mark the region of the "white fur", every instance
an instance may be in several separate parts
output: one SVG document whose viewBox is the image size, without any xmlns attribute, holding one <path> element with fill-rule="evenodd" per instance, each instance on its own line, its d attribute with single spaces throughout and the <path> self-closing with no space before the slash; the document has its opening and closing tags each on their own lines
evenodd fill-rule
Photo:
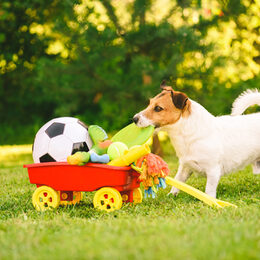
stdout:
<svg viewBox="0 0 260 260">
<path fill-rule="evenodd" d="M 194 170 L 207 176 L 206 193 L 216 198 L 216 190 L 221 176 L 225 174 L 239 170 L 249 164 L 254 163 L 253 169 L 255 173 L 260 173 L 260 113 L 245 115 L 239 115 L 248 107 L 255 104 L 260 104 L 260 93 L 257 91 L 246 91 L 236 99 L 233 105 L 232 116 L 228 115 L 224 116 L 216 117 L 209 113 L 206 109 L 196 102 L 191 100 L 191 114 L 187 117 L 182 117 L 174 124 L 163 127 L 162 130 L 167 131 L 179 159 L 179 167 L 175 179 L 185 182 Z M 140 116 L 137 125 L 143 127 L 152 124 L 150 119 L 145 118 L 142 111 L 135 116 Z M 178 192 L 178 189 L 173 187 L 171 191 L 175 196 Z"/>
<path fill-rule="evenodd" d="M 153 125 L 153 121 L 145 117 L 142 112 L 139 113 L 134 116 L 139 118 L 138 126 L 142 128 L 142 127 L 146 127 L 150 125 Z"/>
<path fill-rule="evenodd" d="M 232 106 L 232 110 L 231 115 L 241 115 L 246 109 L 252 105 L 260 105 L 260 96 L 258 90 L 254 89 L 256 90 L 247 89 L 249 90 L 244 91 L 234 102 Z"/>
</svg>

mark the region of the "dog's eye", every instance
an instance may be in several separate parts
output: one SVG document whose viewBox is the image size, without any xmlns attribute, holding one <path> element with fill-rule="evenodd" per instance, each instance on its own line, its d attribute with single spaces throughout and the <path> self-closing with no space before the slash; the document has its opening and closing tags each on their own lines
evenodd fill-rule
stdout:
<svg viewBox="0 0 260 260">
<path fill-rule="evenodd" d="M 159 112 L 163 110 L 163 108 L 159 106 L 155 106 L 154 109 L 155 112 Z"/>
</svg>

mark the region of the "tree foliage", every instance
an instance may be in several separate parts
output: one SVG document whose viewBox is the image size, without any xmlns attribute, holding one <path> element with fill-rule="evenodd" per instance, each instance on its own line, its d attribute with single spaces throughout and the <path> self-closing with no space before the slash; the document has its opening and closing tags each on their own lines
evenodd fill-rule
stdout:
<svg viewBox="0 0 260 260">
<path fill-rule="evenodd" d="M 130 121 L 133 115 L 145 106 L 148 98 L 159 92 L 159 84 L 164 78 L 176 89 L 185 91 L 190 97 L 199 101 L 215 114 L 228 113 L 233 99 L 246 87 L 255 87 L 259 79 L 259 52 L 260 4 L 256 1 L 244 1 L 229 0 L 203 2 L 192 0 L 164 1 L 146 0 L 124 1 L 97 0 L 85 1 L 41 1 L 37 0 L 15 1 L 3 0 L 0 5 L 0 117 L 1 127 L 10 141 L 18 143 L 28 141 L 25 132 L 32 138 L 35 131 L 46 121 L 57 116 L 77 116 L 88 124 L 97 124 L 109 131 L 119 129 Z M 15 134 L 14 128 L 19 129 L 20 135 Z M 0 139 L 0 144 L 5 141 Z"/>
</svg>

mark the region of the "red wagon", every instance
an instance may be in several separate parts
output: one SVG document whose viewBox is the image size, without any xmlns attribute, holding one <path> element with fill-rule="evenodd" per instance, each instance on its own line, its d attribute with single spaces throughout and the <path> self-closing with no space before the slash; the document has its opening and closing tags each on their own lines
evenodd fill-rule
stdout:
<svg viewBox="0 0 260 260">
<path fill-rule="evenodd" d="M 50 162 L 48 163 L 40 163 L 25 165 L 23 166 L 28 169 L 29 179 L 32 184 L 36 184 L 37 188 L 32 197 L 33 205 L 37 210 L 42 211 L 52 208 L 56 208 L 61 204 L 77 204 L 82 198 L 82 192 L 87 192 L 96 191 L 93 201 L 94 207 L 102 210 L 111 211 L 121 208 L 123 202 L 127 202 L 140 203 L 142 200 L 142 194 L 140 188 L 140 181 L 138 180 L 139 174 L 130 167 L 121 167 L 105 165 L 101 164 L 89 163 L 84 166 L 71 165 L 64 162 Z"/>
</svg>

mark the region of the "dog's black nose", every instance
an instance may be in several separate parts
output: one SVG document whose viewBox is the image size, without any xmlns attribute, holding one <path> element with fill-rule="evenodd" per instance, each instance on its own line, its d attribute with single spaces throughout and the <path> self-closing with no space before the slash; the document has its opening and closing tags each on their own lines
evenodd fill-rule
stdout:
<svg viewBox="0 0 260 260">
<path fill-rule="evenodd" d="M 139 117 L 138 116 L 134 116 L 133 119 L 133 121 L 136 125 L 138 123 L 139 119 Z"/>
</svg>

